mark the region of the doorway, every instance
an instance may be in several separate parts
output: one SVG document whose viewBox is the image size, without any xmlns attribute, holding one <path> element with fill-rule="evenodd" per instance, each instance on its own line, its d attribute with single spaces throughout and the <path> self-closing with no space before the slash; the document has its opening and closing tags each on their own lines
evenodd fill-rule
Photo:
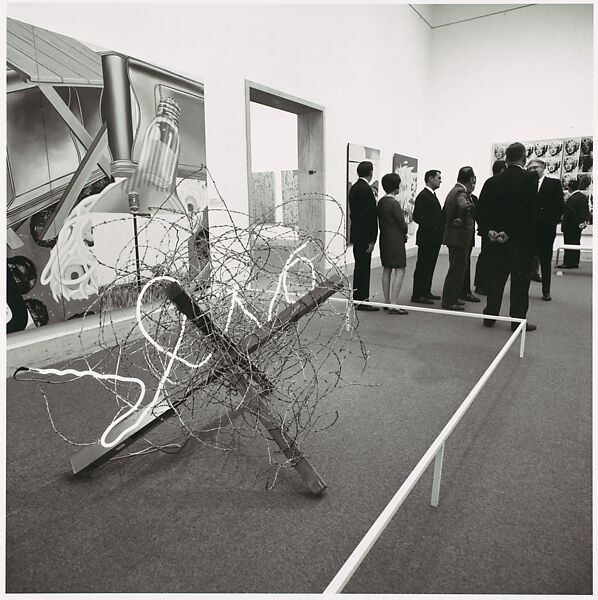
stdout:
<svg viewBox="0 0 598 600">
<path fill-rule="evenodd" d="M 262 85 L 245 80 L 246 102 L 247 175 L 248 179 L 250 225 L 261 222 L 278 221 L 290 226 L 295 226 L 321 242 L 325 247 L 325 203 L 324 198 L 325 186 L 324 151 L 324 108 L 311 102 L 300 99 Z M 290 174 L 293 169 L 283 170 L 281 176 L 269 177 L 254 177 L 252 154 L 252 139 L 251 114 L 252 106 L 258 105 L 296 115 L 296 144 L 297 150 L 296 177 Z M 296 210 L 283 211 L 283 214 L 277 214 L 272 209 L 273 203 L 272 198 L 282 198 L 284 203 L 284 195 L 288 194 L 289 186 L 294 187 L 297 199 Z M 272 182 L 281 181 L 281 193 L 277 194 L 270 189 Z M 282 184 L 284 178 L 289 178 L 286 188 Z M 271 150 L 275 154 L 278 149 L 274 146 Z M 268 197 L 264 197 L 264 189 Z"/>
</svg>

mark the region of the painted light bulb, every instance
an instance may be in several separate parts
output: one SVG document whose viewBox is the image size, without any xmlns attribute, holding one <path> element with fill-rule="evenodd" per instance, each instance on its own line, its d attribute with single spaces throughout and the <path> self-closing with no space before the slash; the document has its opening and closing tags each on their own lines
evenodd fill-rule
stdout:
<svg viewBox="0 0 598 600">
<path fill-rule="evenodd" d="M 180 109 L 176 101 L 169 97 L 161 100 L 158 106 L 156 115 L 149 125 L 146 131 L 136 171 L 127 183 L 125 190 L 129 197 L 132 192 L 138 194 L 140 214 L 148 214 L 160 209 L 167 209 L 179 211 L 185 210 L 176 194 L 176 177 L 180 148 L 179 129 Z"/>
</svg>

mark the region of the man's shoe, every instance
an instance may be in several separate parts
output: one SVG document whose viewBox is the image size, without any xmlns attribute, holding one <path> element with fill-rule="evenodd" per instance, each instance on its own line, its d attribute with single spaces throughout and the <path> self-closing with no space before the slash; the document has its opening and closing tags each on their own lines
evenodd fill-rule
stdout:
<svg viewBox="0 0 598 600">
<path fill-rule="evenodd" d="M 392 308 L 387 312 L 390 314 L 405 315 L 409 312 L 403 309 L 396 309 Z"/>
<path fill-rule="evenodd" d="M 563 264 L 555 266 L 558 269 L 566 269 L 579 268 L 577 267 L 576 267 L 564 264 Z"/>
<path fill-rule="evenodd" d="M 525 329 L 526 333 L 527 332 L 535 331 L 537 328 L 537 326 L 529 323 L 527 323 Z M 515 331 L 519 325 L 519 323 L 511 323 L 511 331 Z"/>
<path fill-rule="evenodd" d="M 455 302 L 456 305 L 460 306 L 464 306 L 465 302 L 463 300 L 459 299 L 458 298 Z"/>
<path fill-rule="evenodd" d="M 542 295 L 542 300 L 545 301 L 551 301 L 552 299 L 550 294 L 548 293 Z"/>
<path fill-rule="evenodd" d="M 538 274 L 534 274 L 530 276 L 530 280 L 536 282 L 542 282 L 542 279 L 540 275 Z"/>
<path fill-rule="evenodd" d="M 441 306 L 443 309 L 453 311 L 464 311 L 464 307 L 463 305 L 455 304 L 451 305 L 442 303 Z"/>
<path fill-rule="evenodd" d="M 496 322 L 495 320 L 485 319 L 484 319 L 483 323 L 484 327 L 486 327 L 490 328 L 494 326 Z"/>
<path fill-rule="evenodd" d="M 425 296 L 425 298 L 432 300 L 440 300 L 441 298 L 441 296 L 435 295 L 430 293 Z"/>
<path fill-rule="evenodd" d="M 418 297 L 412 296 L 411 298 L 411 302 L 414 303 L 433 305 L 434 301 L 428 298 Z"/>
<path fill-rule="evenodd" d="M 464 300 L 468 302 L 474 302 L 476 303 L 481 301 L 480 299 L 475 296 L 471 293 L 469 293 L 463 297 L 462 300 Z"/>
<path fill-rule="evenodd" d="M 379 311 L 379 307 L 376 307 L 368 305 L 359 305 L 355 307 L 355 310 L 360 311 Z"/>
<path fill-rule="evenodd" d="M 475 293 L 481 295 L 487 295 L 487 291 L 482 288 L 476 287 L 475 289 Z"/>
</svg>

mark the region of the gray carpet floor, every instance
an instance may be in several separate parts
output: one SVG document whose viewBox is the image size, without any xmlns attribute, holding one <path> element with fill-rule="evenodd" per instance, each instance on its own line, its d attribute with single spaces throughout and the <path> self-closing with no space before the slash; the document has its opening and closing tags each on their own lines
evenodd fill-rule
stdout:
<svg viewBox="0 0 598 600">
<path fill-rule="evenodd" d="M 273 490 L 266 491 L 265 447 L 259 438 L 247 441 L 238 452 L 226 453 L 192 441 L 178 454 L 156 454 L 111 462 L 82 480 L 68 476 L 72 448 L 53 432 L 37 384 L 7 381 L 6 545 L 6 593 L 178 593 L 321 593 L 433 441 L 511 334 L 507 323 L 486 330 L 478 320 L 413 312 L 403 317 L 379 313 L 359 313 L 359 332 L 370 353 L 367 370 L 359 377 L 359 361 L 348 358 L 348 373 L 353 369 L 360 385 L 341 384 L 323 403 L 322 410 L 338 410 L 339 420 L 331 429 L 310 436 L 303 446 L 329 487 L 321 498 L 309 495 L 295 472 L 283 470 Z M 430 507 L 431 469 L 422 478 L 345 588 L 346 593 L 529 594 L 592 594 L 591 263 L 582 263 L 582 268 L 553 279 L 553 302 L 541 302 L 540 284 L 531 283 L 529 320 L 539 327 L 527 336 L 526 358 L 518 358 L 518 344 L 511 349 L 446 445 L 439 507 Z M 57 426 L 83 441 L 95 438 L 113 409 L 90 380 L 82 380 L 48 390 Z M 401 299 L 409 305 L 414 261 L 410 259 Z M 436 271 L 434 290 L 439 292 L 448 263 L 442 255 Z M 380 271 L 372 272 L 373 288 L 380 290 Z M 480 313 L 484 303 L 467 306 Z"/>
</svg>

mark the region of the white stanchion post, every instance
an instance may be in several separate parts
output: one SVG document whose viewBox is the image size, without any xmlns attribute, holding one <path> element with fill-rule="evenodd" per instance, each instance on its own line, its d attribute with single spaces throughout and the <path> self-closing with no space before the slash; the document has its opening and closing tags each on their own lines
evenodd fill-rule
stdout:
<svg viewBox="0 0 598 600">
<path fill-rule="evenodd" d="M 354 316 L 355 318 L 353 299 L 353 289 L 351 288 L 349 296 L 346 307 L 346 325 L 345 327 L 347 332 L 351 331 L 354 325 Z"/>
<path fill-rule="evenodd" d="M 521 330 L 520 335 L 521 335 L 520 348 L 519 357 L 522 358 L 524 357 L 525 346 L 526 332 L 526 327 L 527 321 L 525 320 L 520 327 Z"/>
<path fill-rule="evenodd" d="M 433 482 L 432 486 L 431 503 L 432 506 L 437 507 L 439 500 L 440 485 L 441 481 L 443 460 L 445 443 L 443 442 L 438 452 L 435 457 L 434 468 Z"/>
</svg>

